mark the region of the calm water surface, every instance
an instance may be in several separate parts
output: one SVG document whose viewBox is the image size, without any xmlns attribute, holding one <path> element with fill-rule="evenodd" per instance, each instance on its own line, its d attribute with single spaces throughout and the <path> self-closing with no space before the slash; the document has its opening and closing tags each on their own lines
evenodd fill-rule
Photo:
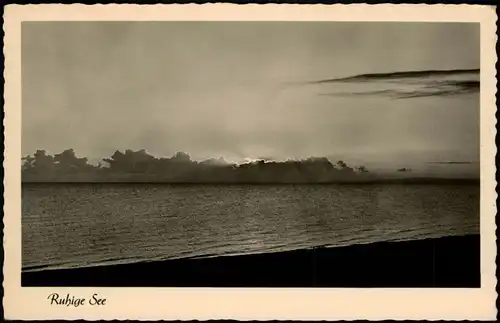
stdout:
<svg viewBox="0 0 500 323">
<path fill-rule="evenodd" d="M 268 252 L 320 246 L 336 246 L 392 240 L 403 240 L 479 233 L 479 185 L 345 185 L 298 185 L 294 186 L 220 185 L 80 184 L 24 184 L 22 191 L 22 227 L 23 267 L 27 270 L 31 267 L 62 268 L 188 257 Z"/>
</svg>

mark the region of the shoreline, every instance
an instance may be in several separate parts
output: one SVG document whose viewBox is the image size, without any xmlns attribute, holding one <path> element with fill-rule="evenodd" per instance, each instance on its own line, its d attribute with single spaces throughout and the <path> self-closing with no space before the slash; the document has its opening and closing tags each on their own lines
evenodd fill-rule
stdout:
<svg viewBox="0 0 500 323">
<path fill-rule="evenodd" d="M 26 287 L 30 286 L 115 287 L 326 287 L 361 288 L 392 287 L 396 288 L 441 287 L 480 288 L 480 235 L 467 235 L 396 242 L 380 242 L 339 247 L 322 247 L 269 253 L 203 258 L 190 258 L 66 269 L 43 270 L 21 273 L 21 286 Z"/>
<path fill-rule="evenodd" d="M 38 184 L 42 185 L 59 184 L 135 184 L 176 185 L 266 185 L 287 185 L 291 186 L 296 185 L 390 185 L 394 184 L 415 185 L 425 184 L 428 185 L 480 185 L 480 179 L 474 178 L 436 178 L 422 177 L 420 178 L 399 178 L 377 179 L 370 179 L 344 180 L 324 182 L 306 182 L 292 182 L 278 181 L 274 182 L 242 181 L 241 182 L 235 181 L 165 181 L 159 180 L 155 181 L 147 180 L 117 180 L 87 181 L 26 181 L 21 182 L 22 185 L 27 185 Z"/>
</svg>

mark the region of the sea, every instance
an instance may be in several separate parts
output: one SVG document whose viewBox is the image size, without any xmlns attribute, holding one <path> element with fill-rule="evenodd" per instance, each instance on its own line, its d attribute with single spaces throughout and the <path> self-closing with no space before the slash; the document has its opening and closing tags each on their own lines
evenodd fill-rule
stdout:
<svg viewBox="0 0 500 323">
<path fill-rule="evenodd" d="M 479 185 L 384 184 L 358 185 L 230 185 L 100 184 L 24 183 L 22 189 L 22 260 L 23 272 L 173 259 L 263 253 L 309 248 L 343 246 L 384 241 L 412 240 L 479 233 Z"/>
</svg>

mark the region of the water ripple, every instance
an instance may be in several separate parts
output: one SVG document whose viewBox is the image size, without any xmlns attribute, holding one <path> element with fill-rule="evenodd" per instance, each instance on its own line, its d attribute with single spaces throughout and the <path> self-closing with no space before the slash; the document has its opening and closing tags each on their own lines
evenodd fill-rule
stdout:
<svg viewBox="0 0 500 323">
<path fill-rule="evenodd" d="M 433 186 L 429 185 L 345 187 L 341 186 L 217 186 L 108 185 L 55 185 L 23 185 L 22 226 L 23 250 L 22 259 L 24 268 L 60 268 L 166 259 L 200 257 L 281 251 L 322 246 L 336 246 L 394 240 L 406 240 L 475 233 L 479 233 L 479 187 L 469 185 L 459 186 Z"/>
</svg>

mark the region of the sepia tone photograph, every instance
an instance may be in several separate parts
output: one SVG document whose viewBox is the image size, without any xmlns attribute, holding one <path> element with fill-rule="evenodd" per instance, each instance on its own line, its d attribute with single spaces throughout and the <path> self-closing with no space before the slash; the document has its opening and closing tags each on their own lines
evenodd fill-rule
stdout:
<svg viewBox="0 0 500 323">
<path fill-rule="evenodd" d="M 400 289 L 481 291 L 490 274 L 485 268 L 484 232 L 490 233 L 484 222 L 485 185 L 491 183 L 484 158 L 483 118 L 488 112 L 484 106 L 484 44 L 480 21 L 387 21 L 234 19 L 134 20 L 124 19 L 28 20 L 20 22 L 19 37 L 20 129 L 19 156 L 9 156 L 19 164 L 20 286 L 33 291 L 44 289 L 43 302 L 51 306 L 84 307 L 80 287 L 89 288 L 87 304 L 105 306 L 110 296 L 102 296 L 107 287 L 178 288 L 185 290 L 208 287 L 221 290 L 302 289 L 311 290 Z"/>
<path fill-rule="evenodd" d="M 22 283 L 26 286 L 353 287 L 480 287 L 479 202 L 479 68 L 480 64 L 479 23 L 357 22 L 23 22 L 22 27 Z"/>
</svg>

